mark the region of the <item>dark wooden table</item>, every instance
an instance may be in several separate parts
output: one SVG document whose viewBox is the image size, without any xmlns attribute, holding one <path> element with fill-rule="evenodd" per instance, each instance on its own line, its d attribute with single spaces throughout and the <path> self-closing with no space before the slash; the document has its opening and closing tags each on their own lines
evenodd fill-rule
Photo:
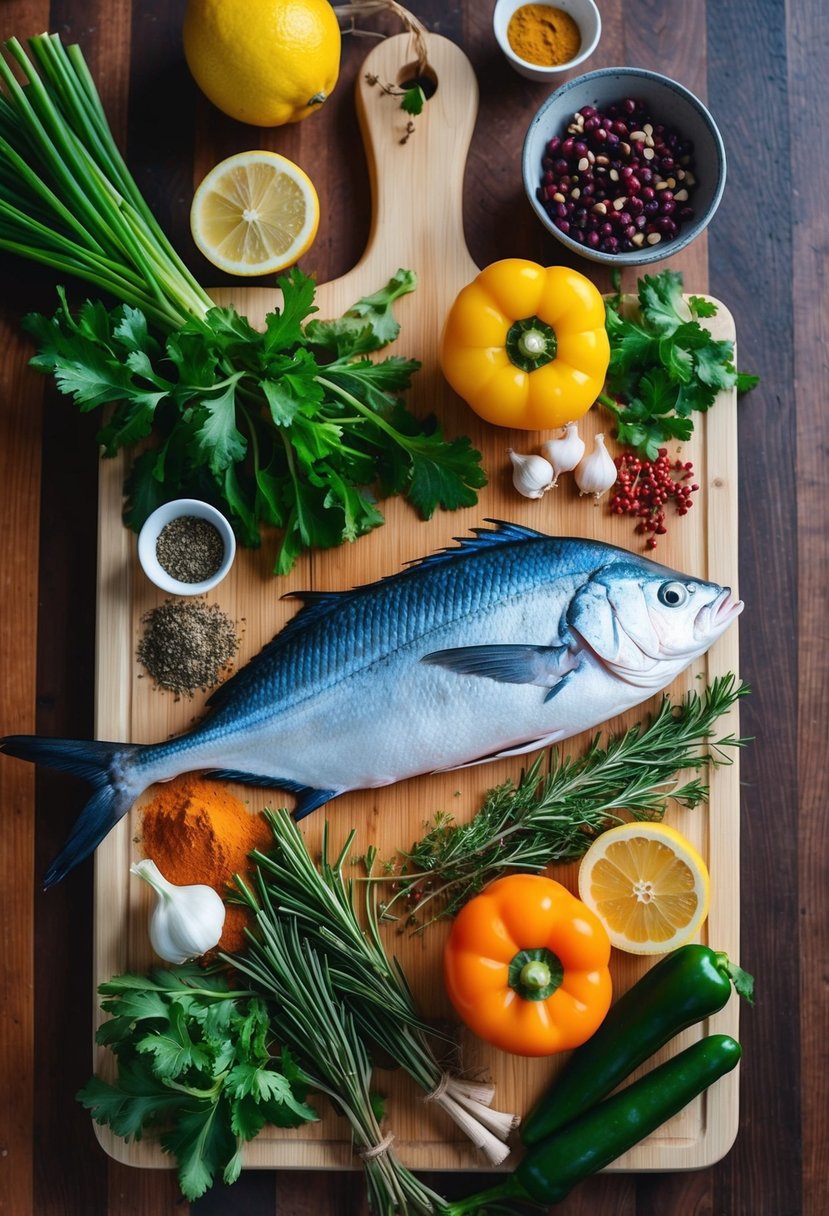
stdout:
<svg viewBox="0 0 829 1216">
<path fill-rule="evenodd" d="M 600 0 L 605 33 L 589 67 L 626 63 L 654 68 L 679 79 L 707 99 L 724 133 L 730 171 L 724 201 L 708 234 L 675 262 L 691 291 L 711 290 L 736 316 L 741 366 L 761 375 L 761 386 L 740 405 L 740 592 L 748 605 L 741 626 L 741 674 L 754 690 L 742 707 L 742 729 L 756 740 L 742 758 L 742 964 L 757 976 L 758 1004 L 742 1018 L 741 1127 L 733 1151 L 712 1168 L 686 1174 L 604 1175 L 581 1186 L 557 1211 L 596 1216 L 823 1216 L 829 1209 L 829 1058 L 827 1029 L 827 549 L 826 490 L 829 294 L 826 272 L 829 132 L 825 114 L 829 53 L 823 5 L 816 0 L 785 6 L 772 0 Z M 45 896 L 36 882 L 83 802 L 83 794 L 60 777 L 0 758 L 0 925 L 0 1211 L 11 1216 L 161 1216 L 185 1211 L 171 1172 L 127 1169 L 105 1156 L 73 1094 L 88 1077 L 93 1000 L 91 862 Z M 19 319 L 28 308 L 52 309 L 52 276 L 6 258 L 0 260 L 0 734 L 27 731 L 88 738 L 93 732 L 97 458 L 94 419 L 82 418 L 25 366 L 29 352 Z M 0 35 L 26 37 L 47 28 L 82 44 L 136 178 L 166 229 L 204 283 L 220 281 L 192 247 L 187 218 L 194 182 L 224 154 L 258 145 L 283 151 L 312 173 L 324 206 L 313 267 L 323 282 L 351 267 L 368 236 L 368 189 L 350 89 L 368 44 L 346 36 L 340 84 L 322 113 L 296 127 L 261 132 L 222 118 L 196 93 L 179 48 L 183 0 L 3 0 Z M 529 211 L 520 187 L 520 144 L 527 121 L 548 90 L 518 79 L 502 62 L 490 30 L 491 2 L 423 0 L 414 7 L 429 28 L 462 44 L 477 70 L 483 95 L 467 172 L 465 219 L 468 246 L 479 265 L 513 254 L 553 262 L 559 255 Z M 191 1207 L 195 1216 L 236 1211 L 252 1216 L 354 1215 L 364 1211 L 362 1178 L 355 1174 L 248 1172 L 231 1190 L 219 1187 Z M 470 1178 L 442 1175 L 429 1180 L 448 1194 L 466 1193 Z M 367 28 L 400 30 L 388 19 Z"/>
</svg>

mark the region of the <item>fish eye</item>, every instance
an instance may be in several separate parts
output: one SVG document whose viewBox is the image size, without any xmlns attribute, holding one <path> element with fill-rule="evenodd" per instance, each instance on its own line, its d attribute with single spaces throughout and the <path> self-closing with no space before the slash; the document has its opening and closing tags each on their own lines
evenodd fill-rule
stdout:
<svg viewBox="0 0 829 1216">
<path fill-rule="evenodd" d="M 685 584 L 678 581 L 672 581 L 661 584 L 657 594 L 660 602 L 669 607 L 678 607 L 684 605 L 687 600 L 689 595 L 689 591 Z"/>
</svg>

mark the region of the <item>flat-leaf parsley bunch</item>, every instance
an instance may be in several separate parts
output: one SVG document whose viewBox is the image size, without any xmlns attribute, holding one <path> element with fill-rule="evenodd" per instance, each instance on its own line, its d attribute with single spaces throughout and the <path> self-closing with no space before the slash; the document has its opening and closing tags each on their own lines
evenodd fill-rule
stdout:
<svg viewBox="0 0 829 1216">
<path fill-rule="evenodd" d="M 665 442 L 688 440 L 693 432 L 693 413 L 708 411 L 721 390 L 735 387 L 739 394 L 756 386 L 759 377 L 736 371 L 733 341 L 715 339 L 700 321 L 717 315 L 717 303 L 706 297 L 684 295 L 682 274 L 667 269 L 654 276 L 645 275 L 638 282 L 638 314 L 627 316 L 619 290 L 606 303 L 606 324 L 611 351 L 605 389 L 598 401 L 615 417 L 615 438 L 648 460 L 655 460 Z"/>
<path fill-rule="evenodd" d="M 58 387 L 86 411 L 112 401 L 114 408 L 98 437 L 107 456 L 147 438 L 152 442 L 134 459 L 127 481 L 126 521 L 137 530 L 156 506 L 174 497 L 202 496 L 227 511 L 243 544 L 258 545 L 262 523 L 282 530 L 275 572 L 287 573 L 304 548 L 329 548 L 355 539 L 383 522 L 376 498 L 404 494 L 424 519 L 439 506 L 449 509 L 473 505 L 486 476 L 466 436 L 447 441 L 434 417 L 420 422 L 400 399 L 419 363 L 394 356 L 375 362 L 367 356 L 395 339 L 400 329 L 391 312 L 393 301 L 415 288 L 415 274 L 401 269 L 382 290 L 355 303 L 342 317 L 329 321 L 314 320 L 315 282 L 296 268 L 278 279 L 284 306 L 268 314 L 262 333 L 232 308 L 214 307 L 160 338 L 150 327 L 143 311 L 123 303 L 110 312 L 99 302 L 87 302 L 75 318 L 65 301 L 52 319 L 32 314 L 24 322 L 40 347 L 31 365 L 55 376 Z"/>
<path fill-rule="evenodd" d="M 97 1042 L 112 1049 L 118 1060 L 117 1078 L 111 1083 L 93 1075 L 77 1096 L 99 1124 L 109 1125 L 115 1134 L 127 1140 L 140 1140 L 145 1129 L 160 1135 L 161 1147 L 177 1159 L 180 1190 L 191 1201 L 203 1195 L 219 1172 L 225 1183 L 232 1183 L 240 1176 L 242 1145 L 256 1136 L 265 1124 L 294 1128 L 319 1117 L 305 1101 L 309 1082 L 288 1049 L 273 1046 L 273 1033 L 266 1003 L 250 991 L 231 991 L 225 973 L 209 973 L 195 963 L 171 969 L 158 968 L 145 975 L 123 974 L 101 985 L 102 1009 L 112 1015 L 97 1031 Z"/>
</svg>

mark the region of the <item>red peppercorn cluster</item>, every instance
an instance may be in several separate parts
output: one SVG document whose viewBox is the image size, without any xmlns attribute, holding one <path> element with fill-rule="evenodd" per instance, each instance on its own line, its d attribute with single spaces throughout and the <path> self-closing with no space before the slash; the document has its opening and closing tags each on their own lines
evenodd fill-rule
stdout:
<svg viewBox="0 0 829 1216">
<path fill-rule="evenodd" d="M 646 548 L 652 550 L 656 548 L 658 536 L 666 534 L 666 505 L 673 501 L 678 515 L 685 515 L 693 504 L 692 495 L 701 487 L 692 481 L 694 473 L 692 461 L 670 460 L 666 449 L 660 447 L 656 461 L 641 458 L 632 452 L 625 452 L 615 458 L 618 477 L 615 492 L 609 504 L 610 512 L 617 515 L 629 514 L 638 517 L 636 532 L 641 535 L 647 535 Z"/>
<path fill-rule="evenodd" d="M 683 223 L 695 214 L 689 201 L 695 185 L 693 143 L 677 131 L 653 118 L 646 103 L 630 97 L 599 110 L 589 105 L 576 112 L 566 130 L 548 140 L 542 159 L 542 178 L 536 194 L 556 227 L 576 242 L 603 252 L 617 254 L 675 239 Z"/>
</svg>

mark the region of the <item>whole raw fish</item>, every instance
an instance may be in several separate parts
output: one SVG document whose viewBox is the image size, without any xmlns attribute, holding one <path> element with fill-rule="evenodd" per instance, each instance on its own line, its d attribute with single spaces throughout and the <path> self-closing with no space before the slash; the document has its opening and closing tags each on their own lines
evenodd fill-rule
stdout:
<svg viewBox="0 0 829 1216">
<path fill-rule="evenodd" d="M 675 571 L 611 545 L 581 539 L 552 537 L 515 525 L 490 520 L 495 524 L 388 577 L 347 592 L 301 594 L 306 605 L 253 660 L 212 695 L 208 716 L 190 732 L 159 744 L 141 745 L 10 736 L 0 741 L 6 753 L 83 775 L 95 790 L 43 881 L 48 888 L 89 855 L 149 784 L 200 769 L 216 778 L 282 788 L 296 797 L 295 816 L 304 815 L 345 791 L 383 786 L 422 773 L 446 770 L 536 749 L 595 726 L 658 692 L 714 642 L 743 609 L 729 589 Z"/>
</svg>

